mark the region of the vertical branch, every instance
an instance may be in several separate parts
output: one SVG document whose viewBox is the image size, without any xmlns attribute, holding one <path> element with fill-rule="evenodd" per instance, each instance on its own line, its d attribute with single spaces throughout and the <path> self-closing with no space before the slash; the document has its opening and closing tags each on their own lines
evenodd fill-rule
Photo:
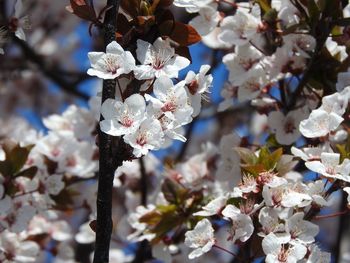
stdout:
<svg viewBox="0 0 350 263">
<path fill-rule="evenodd" d="M 343 237 L 346 236 L 348 222 L 349 216 L 348 218 L 347 214 L 342 214 L 339 219 L 338 229 L 336 242 L 334 246 L 334 258 L 336 263 L 338 263 L 342 262 L 342 246 Z M 343 211 L 347 209 L 347 199 L 345 194 L 342 190 L 341 197 L 341 202 L 340 211 Z M 347 252 L 348 251 L 343 251 L 343 252 Z"/>
<path fill-rule="evenodd" d="M 100 154 L 99 161 L 99 176 L 98 181 L 97 206 L 97 215 L 96 238 L 95 246 L 94 263 L 105 263 L 109 262 L 109 251 L 111 235 L 113 226 L 112 217 L 112 196 L 114 172 L 116 168 L 122 164 L 122 158 L 115 158 L 116 147 L 120 146 L 115 141 L 112 136 L 105 134 L 99 128 L 99 150 Z M 119 6 L 119 0 L 108 0 L 106 5 L 111 7 L 106 13 L 103 25 L 105 46 L 107 46 L 110 42 L 115 41 L 116 23 Z M 115 93 L 116 80 L 103 80 L 102 103 L 109 98 L 114 98 Z M 102 114 L 99 120 L 103 120 Z"/>
<path fill-rule="evenodd" d="M 147 196 L 148 192 L 147 181 L 147 174 L 145 166 L 144 158 L 142 156 L 139 160 L 141 176 L 140 184 L 141 194 L 141 204 L 144 206 L 148 205 L 147 204 Z"/>
<path fill-rule="evenodd" d="M 141 177 L 140 180 L 141 201 L 141 205 L 146 206 L 147 204 L 147 196 L 148 192 L 147 183 L 147 173 L 146 171 L 144 157 L 141 157 L 139 160 Z M 142 240 L 144 241 L 139 242 L 138 247 L 136 251 L 134 261 L 133 259 L 132 263 L 141 263 L 145 262 L 146 259 L 152 258 L 152 257 L 150 253 L 150 249 L 149 244 L 147 240 Z"/>
</svg>

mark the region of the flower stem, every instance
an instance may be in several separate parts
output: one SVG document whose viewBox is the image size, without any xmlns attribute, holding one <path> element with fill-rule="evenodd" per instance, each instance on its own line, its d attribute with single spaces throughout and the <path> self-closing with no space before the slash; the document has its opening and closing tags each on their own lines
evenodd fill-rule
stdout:
<svg viewBox="0 0 350 263">
<path fill-rule="evenodd" d="M 343 215 L 348 213 L 349 211 L 348 209 L 340 212 L 338 212 L 331 214 L 323 215 L 315 216 L 314 219 L 317 220 L 331 218 Z"/>
<path fill-rule="evenodd" d="M 215 244 L 212 246 L 223 251 L 235 257 L 236 257 L 238 256 L 234 253 L 216 244 Z"/>
</svg>

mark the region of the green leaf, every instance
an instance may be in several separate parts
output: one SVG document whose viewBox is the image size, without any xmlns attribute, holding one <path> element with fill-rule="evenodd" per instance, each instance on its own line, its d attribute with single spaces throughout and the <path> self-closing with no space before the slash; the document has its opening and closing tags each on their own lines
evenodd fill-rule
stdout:
<svg viewBox="0 0 350 263">
<path fill-rule="evenodd" d="M 11 161 L 12 167 L 12 171 L 13 173 L 17 173 L 24 165 L 25 164 L 28 157 L 30 151 L 27 151 L 29 150 L 25 148 L 21 148 L 19 145 L 14 149 L 13 149 L 9 156 L 9 160 Z"/>
<path fill-rule="evenodd" d="M 280 159 L 283 154 L 283 148 L 279 148 L 272 153 L 268 155 L 268 156 L 264 161 L 265 167 L 267 170 L 271 170 L 271 169 L 275 168 L 276 165 Z"/>
<path fill-rule="evenodd" d="M 268 0 L 257 0 L 256 2 L 260 5 L 261 9 L 265 12 L 268 12 L 271 8 L 271 6 Z"/>
<path fill-rule="evenodd" d="M 188 193 L 188 190 L 184 188 L 174 181 L 168 178 L 166 178 L 163 183 L 161 187 L 162 192 L 165 198 L 169 203 L 174 204 L 181 204 L 182 202 L 186 197 Z"/>
<path fill-rule="evenodd" d="M 0 173 L 1 173 L 5 176 L 12 176 L 20 171 L 25 164 L 28 158 L 28 156 L 30 152 L 34 145 L 30 145 L 25 147 L 21 147 L 20 145 L 16 144 L 11 141 L 6 141 L 2 146 L 5 152 L 6 156 L 6 160 L 0 162 Z"/>
<path fill-rule="evenodd" d="M 235 147 L 234 149 L 238 154 L 243 162 L 246 164 L 256 164 L 258 160 L 258 159 L 254 152 L 246 148 L 240 147 Z"/>
<path fill-rule="evenodd" d="M 162 214 L 156 210 L 154 210 L 152 211 L 147 213 L 142 216 L 139 220 L 141 223 L 145 223 L 151 226 L 154 225 L 158 224 L 162 219 Z"/>
<path fill-rule="evenodd" d="M 233 197 L 227 200 L 226 205 L 230 204 L 235 206 L 238 207 L 239 207 L 240 203 L 241 203 L 241 199 L 239 198 L 235 198 Z"/>
<path fill-rule="evenodd" d="M 263 164 L 247 165 L 249 164 L 242 164 L 241 167 L 242 169 L 255 177 L 256 177 L 261 173 L 266 171 L 266 170 Z"/>
<path fill-rule="evenodd" d="M 17 177 L 21 177 L 19 176 L 26 177 L 32 179 L 37 173 L 38 172 L 38 168 L 34 166 L 31 167 L 26 169 L 22 171 L 21 171 L 14 176 Z"/>
</svg>

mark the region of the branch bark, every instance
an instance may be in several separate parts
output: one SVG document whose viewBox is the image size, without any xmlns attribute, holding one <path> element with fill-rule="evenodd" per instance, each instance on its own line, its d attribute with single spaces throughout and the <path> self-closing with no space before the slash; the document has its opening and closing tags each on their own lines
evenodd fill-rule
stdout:
<svg viewBox="0 0 350 263">
<path fill-rule="evenodd" d="M 112 217 L 112 197 L 114 172 L 116 168 L 122 165 L 123 159 L 122 139 L 105 134 L 99 128 L 99 150 L 100 154 L 99 161 L 99 176 L 98 181 L 97 206 L 96 239 L 95 244 L 94 263 L 109 263 L 109 252 L 111 236 L 113 226 Z M 106 11 L 105 18 L 103 25 L 105 46 L 107 46 L 110 42 L 115 41 L 116 23 L 119 6 L 119 0 L 108 0 L 107 3 L 111 8 Z M 115 93 L 116 80 L 103 80 L 102 103 L 107 99 L 115 97 Z M 99 120 L 103 120 L 102 114 Z"/>
</svg>

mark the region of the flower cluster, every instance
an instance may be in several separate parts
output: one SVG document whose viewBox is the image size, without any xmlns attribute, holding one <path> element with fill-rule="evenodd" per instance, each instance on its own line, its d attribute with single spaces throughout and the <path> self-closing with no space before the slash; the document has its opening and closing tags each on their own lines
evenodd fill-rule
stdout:
<svg viewBox="0 0 350 263">
<path fill-rule="evenodd" d="M 158 38 L 153 44 L 141 40 L 137 40 L 137 58 L 141 65 L 135 65 L 135 60 L 129 51 L 124 51 L 118 43 L 114 41 L 107 46 L 106 53 L 98 52 L 90 52 L 89 57 L 92 67 L 87 73 L 105 79 L 113 79 L 131 72 L 137 80 L 144 81 L 144 95 L 137 93 L 124 98 L 123 91 L 128 89 L 118 82 L 122 96 L 115 99 L 108 99 L 102 104 L 101 111 L 104 120 L 100 122 L 101 131 L 113 136 L 123 136 L 125 142 L 132 147 L 134 156 L 138 157 L 147 154 L 149 150 L 156 150 L 168 146 L 173 139 L 183 141 L 187 141 L 183 134 L 183 126 L 191 122 L 193 118 L 199 114 L 201 106 L 201 97 L 211 87 L 212 75 L 206 75 L 211 66 L 203 65 L 197 75 L 191 70 L 184 80 L 174 84 L 172 78 L 177 78 L 180 70 L 188 66 L 190 62 L 187 58 L 177 55 L 174 49 L 170 44 L 169 39 Z"/>
<path fill-rule="evenodd" d="M 0 227 L 0 261 L 7 262 L 36 262 L 44 256 L 43 251 L 51 239 L 59 243 L 57 254 L 57 260 L 67 258 L 67 253 L 72 254 L 70 243 L 73 238 L 71 226 L 65 217 L 64 212 L 70 209 L 71 205 L 70 201 L 79 182 L 93 178 L 98 167 L 96 157 L 96 146 L 92 143 L 96 122 L 92 112 L 72 105 L 61 115 L 52 115 L 42 120 L 49 131 L 47 135 L 39 134 L 21 119 L 16 120 L 16 132 L 12 133 L 10 138 L 1 141 L 0 182 L 0 216 L 1 220 Z M 95 206 L 94 200 L 82 195 L 87 208 L 91 209 Z M 3 123 L 5 129 L 6 123 Z"/>
</svg>

